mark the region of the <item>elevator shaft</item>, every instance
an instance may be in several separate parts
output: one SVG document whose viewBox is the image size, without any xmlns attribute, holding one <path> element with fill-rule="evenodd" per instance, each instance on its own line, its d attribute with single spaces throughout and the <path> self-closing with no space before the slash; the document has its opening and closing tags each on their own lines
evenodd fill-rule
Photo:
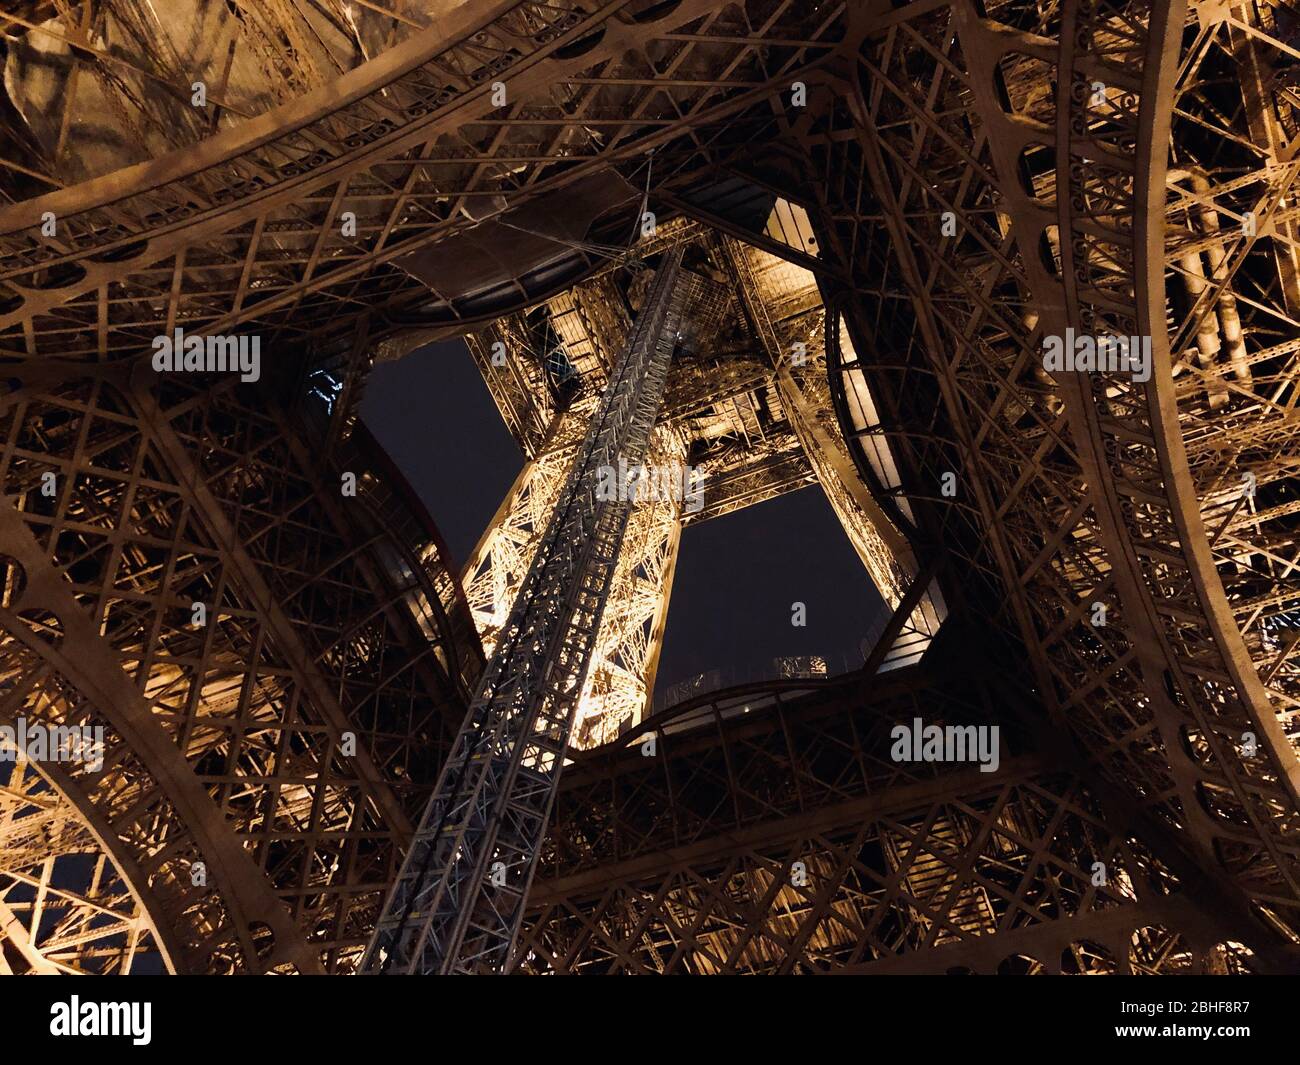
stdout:
<svg viewBox="0 0 1300 1065">
<path fill-rule="evenodd" d="M 577 708 L 632 505 L 630 499 L 598 499 L 600 471 L 624 461 L 633 468 L 643 461 L 664 394 L 669 365 L 683 323 L 686 292 L 678 250 L 666 252 L 572 468 L 410 848 L 366 954 L 362 972 L 419 974 L 505 972 L 509 966 Z"/>
</svg>

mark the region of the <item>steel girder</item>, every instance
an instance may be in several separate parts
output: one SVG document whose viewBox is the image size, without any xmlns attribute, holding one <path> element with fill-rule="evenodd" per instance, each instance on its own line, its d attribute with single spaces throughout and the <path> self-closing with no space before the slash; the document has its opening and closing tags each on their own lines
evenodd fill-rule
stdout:
<svg viewBox="0 0 1300 1065">
<path fill-rule="evenodd" d="M 745 247 L 733 239 L 723 240 L 728 259 L 740 282 L 739 291 L 748 315 L 773 366 L 781 398 L 796 435 L 826 497 L 879 593 L 891 610 L 898 607 L 919 572 L 914 551 L 855 470 L 847 447 L 836 429 L 827 371 L 825 334 L 828 316 L 822 311 L 821 344 L 814 343 L 798 364 L 791 357 L 790 341 L 795 335 L 779 336 L 763 302 L 773 294 L 759 282 L 754 260 L 773 266 L 780 263 L 769 254 Z M 925 591 L 910 620 L 906 642 L 918 660 L 938 629 L 946 612 L 938 584 Z M 815 339 L 804 329 L 798 335 L 801 342 Z M 812 281 L 812 274 L 803 270 L 801 280 Z M 832 328 L 839 318 L 831 317 Z"/>
<path fill-rule="evenodd" d="M 1157 973 L 1248 970 L 1258 964 L 1213 912 L 1189 898 L 1173 876 L 1077 776 L 1014 750 L 994 775 L 963 766 L 890 761 L 891 726 L 920 715 L 928 722 L 978 722 L 996 707 L 997 689 L 978 676 L 934 683 L 915 667 L 870 681 L 794 683 L 713 693 L 656 716 L 615 744 L 578 755 L 563 780 L 520 948 L 532 973 L 611 974 L 901 972 Z M 1098 883 L 1097 861 L 1107 867 L 1106 883 Z"/>
<path fill-rule="evenodd" d="M 309 456 L 292 418 L 237 387 L 193 380 L 156 395 L 121 373 L 66 373 L 55 382 L 29 363 L 33 385 L 17 380 L 0 407 L 0 472 L 8 494 L 0 509 L 4 719 L 103 727 L 107 749 L 104 769 L 42 763 L 36 766 L 81 818 L 147 915 L 168 964 L 179 971 L 348 970 L 358 957 L 397 865 L 396 846 L 406 839 L 466 705 L 460 675 L 476 672 L 474 643 L 455 647 L 453 633 L 472 635 L 468 615 L 443 561 L 432 549 L 417 555 L 393 500 L 372 499 L 373 477 L 357 462 L 358 500 L 341 499 L 340 470 Z M 193 603 L 204 604 L 207 623 L 195 627 Z"/>
<path fill-rule="evenodd" d="M 468 345 L 506 422 L 529 458 L 477 544 L 464 571 L 464 586 L 486 650 L 489 654 L 529 568 L 594 409 L 622 347 L 631 324 L 620 295 L 606 276 L 546 301 L 546 323 L 570 367 L 586 370 L 586 387 L 561 410 L 549 388 L 544 369 L 546 358 L 524 315 L 503 317 L 481 333 L 467 337 Z M 578 711 L 572 742 L 585 748 L 612 738 L 623 725 L 641 720 L 653 685 L 682 525 L 681 504 L 671 499 L 648 498 L 635 502 Z M 661 422 L 653 434 L 647 464 L 656 470 L 681 469 L 685 459 L 680 434 Z M 652 246 L 675 247 L 673 234 L 656 235 Z M 676 232 L 684 227 L 670 224 L 664 228 Z"/>
<path fill-rule="evenodd" d="M 345 334 L 364 309 L 386 325 L 465 324 L 486 309 L 470 300 L 442 299 L 400 267 L 403 258 L 583 178 L 662 147 L 669 185 L 684 183 L 712 150 L 702 136 L 742 141 L 756 132 L 752 125 L 720 122 L 782 88 L 835 47 L 843 28 L 840 8 L 806 10 L 793 0 L 762 0 L 738 7 L 715 0 L 682 0 L 665 8 L 631 0 L 612 0 L 591 11 L 524 0 L 498 4 L 485 16 L 469 3 L 319 90 L 179 152 L 0 210 L 0 343 L 9 357 L 129 358 L 178 325 L 197 335 L 246 330 L 277 341 Z M 46 211 L 59 221 L 56 238 L 41 237 Z M 356 214 L 357 236 L 343 237 L 344 210 Z M 506 84 L 508 104 L 495 106 L 493 84 Z M 537 298 L 510 284 L 510 303 Z"/>
<path fill-rule="evenodd" d="M 625 723 L 637 723 L 646 709 L 653 686 L 682 527 L 681 503 L 671 499 L 644 499 L 634 504 L 610 595 L 610 605 L 601 620 L 593 664 L 580 700 L 574 744 L 585 748 L 612 738 Z M 583 431 L 589 403 L 558 416 L 538 455 L 526 463 L 477 545 L 463 574 L 465 592 L 486 653 L 490 655 L 531 565 L 581 441 L 573 434 Z M 683 451 L 672 433 L 659 426 L 653 435 L 649 466 L 661 469 L 681 469 Z"/>
<path fill-rule="evenodd" d="M 856 136 L 803 136 L 823 181 L 821 215 L 858 287 L 845 304 L 859 357 L 834 366 L 846 434 L 862 433 L 852 413 L 855 389 L 866 386 L 886 413 L 881 429 L 908 458 L 911 490 L 923 500 L 930 538 L 961 558 L 967 602 L 1025 641 L 1034 684 L 1059 722 L 1202 862 L 1235 885 L 1282 943 L 1300 942 L 1300 819 L 1295 788 L 1300 766 L 1283 730 L 1295 698 L 1260 681 L 1281 674 L 1285 649 L 1242 626 L 1263 604 L 1238 590 L 1276 582 L 1290 569 L 1289 553 L 1242 568 L 1234 557 L 1260 550 L 1248 542 L 1229 551 L 1206 532 L 1233 467 L 1233 439 L 1275 456 L 1293 431 L 1274 403 L 1250 399 L 1216 417 L 1205 378 L 1222 388 L 1232 363 L 1207 374 L 1186 351 L 1227 276 L 1224 271 L 1171 330 L 1166 288 L 1186 275 L 1188 194 L 1168 171 L 1173 100 L 1208 32 L 1186 25 L 1183 4 L 1107 8 L 1081 2 L 1038 13 L 1012 8 L 1015 25 L 983 18 L 973 3 L 903 8 L 864 43 L 832 125 Z M 1154 369 L 1148 385 L 1116 373 L 1048 375 L 1042 368 L 1042 339 L 1070 328 L 1083 335 L 1152 336 Z M 1266 169 L 1250 179 L 1277 198 L 1291 177 Z M 934 491 L 947 470 L 962 487 L 953 501 Z M 1294 358 L 1274 345 L 1255 357 L 1275 367 Z M 944 412 L 928 431 L 917 431 L 927 402 Z M 1292 404 L 1294 377 L 1269 381 Z M 1106 606 L 1105 625 L 1092 624 L 1093 603 Z M 1232 511 L 1237 530 L 1257 525 Z"/>
</svg>

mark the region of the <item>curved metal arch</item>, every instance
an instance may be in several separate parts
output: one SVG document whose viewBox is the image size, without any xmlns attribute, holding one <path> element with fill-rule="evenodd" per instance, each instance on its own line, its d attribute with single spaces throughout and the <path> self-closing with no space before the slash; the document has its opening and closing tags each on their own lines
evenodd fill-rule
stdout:
<svg viewBox="0 0 1300 1065">
<path fill-rule="evenodd" d="M 7 637 L 47 663 L 58 682 L 70 684 L 81 697 L 78 717 L 106 731 L 115 765 L 131 761 L 146 769 L 148 784 L 135 800 L 136 809 L 124 810 L 111 780 L 101 780 L 99 789 L 64 787 L 67 795 L 125 872 L 144 859 L 151 864 L 150 875 L 133 877 L 133 886 L 152 913 L 166 913 L 173 937 L 171 955 L 176 964 L 208 967 L 215 952 L 233 969 L 257 965 L 259 947 L 252 936 L 257 926 L 269 929 L 277 941 L 266 960 L 273 966 L 288 963 L 308 972 L 319 967 L 282 906 L 233 834 L 223 831 L 221 815 L 144 700 L 126 677 L 10 505 L 0 505 L 0 534 L 11 557 L 25 571 L 26 587 L 14 606 L 19 611 L 39 610 L 54 615 L 63 634 L 58 647 L 41 637 L 11 609 L 0 609 L 0 627 Z M 169 824 L 168 847 L 160 853 L 132 827 L 150 810 Z M 197 863 L 212 871 L 215 891 L 195 882 L 192 871 Z M 127 850 L 130 837 L 142 848 L 136 854 Z M 141 778 L 132 777 L 133 791 L 141 787 Z M 181 946 L 182 928 L 189 935 Z"/>
<path fill-rule="evenodd" d="M 176 973 L 185 951 L 167 914 L 166 909 L 150 887 L 149 878 L 141 868 L 135 857 L 122 843 L 95 804 L 90 794 L 71 773 L 64 771 L 57 762 L 27 762 L 59 799 L 59 815 L 75 818 L 81 831 L 87 835 L 110 864 L 111 874 L 119 877 L 140 910 L 164 966 L 169 973 Z M 31 677 L 41 668 L 29 648 L 25 648 L 15 657 L 13 643 L 5 649 L 5 657 L 26 659 L 25 675 Z M 10 934 L 10 930 L 0 927 L 0 942 Z M 60 966 L 43 970 L 33 966 L 36 971 L 64 971 Z M 86 906 L 94 908 L 98 900 L 87 898 Z M 14 795 L 12 777 L 7 782 L 10 796 Z M 28 949 L 39 950 L 39 943 L 32 942 Z M 62 811 L 64 806 L 71 808 L 65 816 Z"/>
<path fill-rule="evenodd" d="M 836 48 L 838 21 L 804 17 L 793 40 L 775 14 L 797 10 L 794 0 L 783 0 L 756 40 L 741 23 L 720 21 L 721 0 L 686 0 L 641 22 L 617 18 L 633 0 L 614 0 L 587 17 L 530 0 L 497 6 L 488 19 L 429 29 L 343 76 L 337 90 L 319 91 L 215 137 L 192 153 L 177 154 L 0 211 L 9 246 L 0 282 L 12 295 L 0 312 L 0 335 L 29 356 L 138 355 L 138 343 L 119 327 L 119 304 L 136 304 L 151 322 L 121 321 L 137 329 L 159 324 L 143 293 L 150 292 L 167 303 L 166 323 L 214 333 L 254 320 L 279 330 L 308 297 L 320 296 L 337 313 L 355 317 L 356 286 L 366 284 L 375 303 L 418 300 L 420 287 L 398 267 L 401 257 L 565 184 L 730 115 L 769 94 L 773 86 Z M 717 38 L 673 42 L 677 62 L 709 45 L 733 56 L 707 60 L 724 75 L 716 84 L 673 81 L 658 71 L 613 79 L 632 111 L 616 121 L 620 135 L 592 138 L 581 147 L 567 142 L 584 123 L 610 125 L 611 119 L 584 114 L 602 84 L 581 85 L 583 105 L 571 114 L 550 99 L 534 110 L 513 102 L 505 118 L 492 118 L 491 81 L 509 71 L 510 86 L 525 100 L 626 55 L 639 54 L 691 22 L 702 22 Z M 57 239 L 77 246 L 63 253 L 37 239 L 42 212 L 63 209 L 86 223 Z M 372 204 L 358 224 L 365 237 L 343 238 L 334 230 L 352 182 Z M 201 252 L 208 257 L 206 292 L 172 291 L 170 274 L 185 272 L 186 256 Z M 468 139 L 486 146 L 466 154 L 438 146 L 438 137 L 475 125 L 498 132 Z M 763 47 L 773 54 L 764 80 L 748 81 L 741 61 Z M 508 174 L 540 164 L 564 164 L 542 181 L 515 182 Z M 645 114 L 652 97 L 677 94 L 671 119 Z M 599 30 L 597 46 L 569 59 L 564 48 Z M 518 155 L 519 129 L 536 139 L 542 151 Z M 55 307 L 76 308 L 51 327 L 46 313 Z M 77 210 L 89 189 L 91 205 Z"/>
<path fill-rule="evenodd" d="M 1149 668 L 1175 678 L 1182 698 L 1170 701 L 1156 716 L 1166 719 L 1164 743 L 1173 763 L 1186 759 L 1184 816 L 1203 821 L 1209 838 L 1230 838 L 1240 829 L 1211 814 L 1197 785 L 1206 765 L 1194 766 L 1176 722 L 1194 721 L 1197 734 L 1240 799 L 1241 807 L 1270 847 L 1291 892 L 1300 894 L 1300 868 L 1268 837 L 1285 835 L 1294 815 L 1257 806 L 1251 793 L 1262 781 L 1283 788 L 1293 810 L 1300 809 L 1300 762 L 1282 730 L 1230 610 L 1222 582 L 1210 556 L 1208 535 L 1187 457 L 1174 395 L 1165 306 L 1165 213 L 1168 150 L 1175 81 L 1180 65 L 1185 2 L 1153 5 L 1139 107 L 1132 184 L 1132 278 L 1137 336 L 1151 336 L 1151 379 L 1145 386 L 1147 423 L 1177 536 L 1169 546 L 1181 551 L 1210 638 L 1197 648 L 1217 652 L 1217 662 L 1175 651 L 1171 639 L 1187 631 L 1183 618 L 1176 623 L 1158 607 L 1163 597 L 1151 565 L 1139 562 L 1143 531 L 1134 527 L 1132 506 L 1121 504 L 1121 493 L 1135 484 L 1131 470 L 1120 466 L 1124 437 L 1132 438 L 1134 423 L 1102 411 L 1104 398 L 1095 387 L 1065 393 L 1081 461 L 1086 464 L 1090 490 L 1099 512 L 1111 515 L 1102 527 L 1110 547 L 1108 556 L 1131 624 L 1144 615 L 1149 635 L 1139 637 L 1139 654 L 1152 654 Z M 1061 254 L 1069 323 L 1080 332 L 1093 333 L 1100 321 L 1123 322 L 1098 290 L 1084 291 L 1074 257 L 1074 242 L 1062 241 Z M 1070 212 L 1077 201 L 1073 176 L 1076 172 L 1068 136 L 1058 140 L 1058 185 L 1071 193 L 1057 196 L 1063 232 L 1078 232 L 1080 225 Z M 1060 127 L 1069 130 L 1083 107 L 1075 78 L 1059 80 Z M 1239 736 L 1253 731 L 1271 768 L 1262 772 L 1241 756 Z M 1223 676 L 1216 694 L 1236 700 L 1240 715 L 1235 722 L 1220 708 L 1212 708 L 1205 687 L 1208 676 Z M 1157 708 L 1170 694 L 1156 677 L 1147 687 Z M 1073 45 L 1073 34 L 1062 33 L 1063 48 Z M 1224 734 L 1236 724 L 1238 737 Z"/>
<path fill-rule="evenodd" d="M 1036 338 L 1050 332 L 1117 332 L 1126 292 L 1140 298 L 1145 322 L 1164 322 L 1160 271 L 1147 260 L 1138 274 L 1133 255 L 1144 239 L 1155 239 L 1154 257 L 1163 251 L 1163 232 L 1151 202 L 1134 203 L 1133 193 L 1163 202 L 1163 153 L 1184 8 L 1134 4 L 1122 35 L 1086 2 L 1061 5 L 1054 26 L 1059 43 L 984 21 L 967 2 L 950 5 L 964 64 L 953 77 L 999 79 L 1003 57 L 1015 49 L 1039 62 L 1056 58 L 1056 128 L 1036 127 L 1033 137 L 1056 151 L 1055 219 L 1023 184 L 1016 167 L 1030 127 L 980 81 L 970 89 L 989 144 L 956 145 L 977 182 L 990 182 L 1008 221 L 1002 245 L 968 218 L 948 186 L 917 197 L 923 174 L 909 171 L 911 145 L 874 134 L 882 155 L 914 184 L 906 207 L 893 206 L 893 190 L 873 171 L 896 243 L 916 247 L 925 263 L 905 282 L 918 302 L 944 270 L 983 315 L 1003 313 L 965 280 L 992 269 L 1027 296 L 1034 321 L 1018 323 L 1008 314 L 1000 324 L 1016 346 L 1014 353 L 975 346 L 954 322 L 924 337 L 985 526 L 983 550 L 995 557 L 1048 704 L 1067 707 L 1086 745 L 1111 769 L 1135 756 L 1146 763 L 1125 780 L 1207 860 L 1222 860 L 1246 895 L 1267 908 L 1295 911 L 1294 757 L 1285 744 L 1218 590 L 1192 483 L 1180 461 L 1181 433 L 1169 407 L 1171 376 L 1148 391 L 1140 420 L 1126 392 L 1064 377 L 1051 393 L 1020 380 L 1038 356 Z M 1003 452 L 996 472 L 987 450 L 998 445 L 996 412 L 1008 404 L 1036 414 L 1041 459 L 1053 462 L 1051 476 Z M 940 210 L 953 210 L 984 248 L 988 267 L 948 262 L 923 250 L 937 235 Z M 1110 598 L 1113 613 L 1105 635 L 1089 634 L 1072 594 Z M 1264 758 L 1243 766 L 1232 728 L 1271 735 Z M 1059 223 L 1062 277 L 1054 278 L 1039 252 L 1052 221 Z M 1100 76 L 1115 86 L 1095 123 L 1079 116 Z M 1180 565 L 1198 592 L 1194 607 L 1167 599 Z M 1238 807 L 1214 814 L 1204 805 L 1206 786 L 1233 793 Z M 937 140 L 954 135 L 935 116 L 917 113 L 912 120 Z M 1208 616 L 1214 632 L 1208 647 L 1187 635 Z M 1161 785 L 1162 769 L 1182 780 L 1175 804 Z M 1003 143 L 988 130 L 1020 122 L 1020 135 Z M 908 90 L 892 87 L 884 69 L 870 75 L 903 102 Z M 939 300 L 918 307 L 917 320 L 935 322 Z M 1178 515 L 1162 536 L 1151 509 Z M 1104 559 L 1104 576 L 1090 587 L 1088 567 Z M 1032 535 L 1010 541 L 999 527 L 1015 525 Z M 1139 86 L 1122 62 L 1142 63 L 1144 79 Z M 1167 354 L 1157 358 L 1156 374 L 1170 374 Z M 1035 491 L 1054 506 L 1028 506 Z M 863 97 L 858 106 L 869 117 L 876 102 Z M 1262 871 L 1248 871 L 1252 855 L 1262 859 Z M 955 340 L 962 365 L 944 349 Z M 1108 727 L 1104 707 L 1113 704 L 1117 712 Z"/>
<path fill-rule="evenodd" d="M 62 649 L 25 640 L 50 660 L 115 743 L 110 773 L 89 798 L 137 860 L 178 943 L 177 968 L 190 971 L 347 970 L 359 952 L 395 859 L 463 704 L 461 684 L 476 668 L 477 644 L 435 531 L 417 529 L 421 516 L 377 486 L 370 463 L 341 446 L 332 457 L 357 472 L 359 514 L 344 512 L 337 470 L 317 468 L 287 416 L 262 396 L 237 400 L 226 383 L 183 382 L 156 400 L 119 387 L 123 368 L 52 384 L 38 361 L 17 372 L 41 381 L 5 398 L 0 467 L 19 503 L 0 507 L 0 542 L 27 574 L 21 600 L 6 614 L 5 646 L 25 639 L 18 610 L 50 610 L 64 632 Z M 188 627 L 191 597 L 209 602 L 211 624 L 204 630 Z M 57 471 L 59 504 L 42 500 L 42 469 Z M 283 505 L 284 513 L 246 504 L 250 492 Z M 189 883 L 196 860 L 207 866 L 207 885 Z"/>
</svg>

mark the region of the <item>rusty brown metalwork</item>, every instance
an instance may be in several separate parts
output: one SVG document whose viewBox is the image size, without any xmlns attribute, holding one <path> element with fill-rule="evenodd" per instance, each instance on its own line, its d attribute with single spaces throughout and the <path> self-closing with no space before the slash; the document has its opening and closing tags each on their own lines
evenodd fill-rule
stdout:
<svg viewBox="0 0 1300 1065">
<path fill-rule="evenodd" d="M 0 181 L 0 718 L 103 727 L 109 747 L 103 770 L 21 763 L 0 812 L 0 963 L 15 971 L 351 971 L 481 669 L 483 618 L 499 605 L 451 572 L 432 522 L 355 422 L 369 367 L 433 338 L 467 334 L 504 420 L 538 470 L 564 413 L 523 326 L 542 315 L 565 337 L 586 388 L 599 388 L 617 332 L 612 275 L 628 260 L 684 243 L 724 269 L 739 348 L 673 368 L 665 408 L 683 445 L 732 434 L 711 457 L 721 490 L 698 515 L 672 516 L 643 537 L 654 563 L 627 689 L 647 697 L 680 527 L 819 482 L 886 599 L 907 608 L 887 630 L 932 639 L 938 618 L 986 635 L 978 706 L 911 665 L 876 690 L 752 691 L 762 710 L 724 719 L 721 695 L 676 709 L 656 760 L 636 746 L 656 718 L 588 753 L 565 776 L 527 931 L 529 971 L 1229 971 L 1284 968 L 1300 946 L 1300 599 L 1296 444 L 1300 309 L 1297 44 L 1273 3 L 919 0 L 911 4 L 612 0 L 607 3 L 365 4 L 371 23 L 310 44 L 305 9 L 336 17 L 336 4 L 271 5 L 230 28 L 239 60 L 275 71 L 304 48 L 313 56 L 256 99 L 237 75 L 202 116 L 139 105 L 142 84 L 179 86 L 175 57 L 106 44 L 116 26 L 145 29 L 137 4 L 27 5 L 0 17 L 9 38 L 55 40 L 68 105 L 38 129 L 8 100 Z M 880 764 L 884 724 L 928 699 L 954 712 L 1002 707 L 1026 731 L 996 780 L 952 770 L 916 780 Z M 191 335 L 259 335 L 268 366 L 260 385 L 151 372 L 150 344 L 179 328 Z M 90 98 L 139 127 L 146 157 L 77 172 L 68 159 L 72 112 Z M 1049 372 L 1044 342 L 1067 334 L 1150 338 L 1151 374 Z M 56 883 L 51 863 L 86 854 L 96 880 L 44 924 L 33 907 Z M 1091 886 L 1085 857 L 1119 860 L 1133 888 Z M 659 233 L 629 248 L 644 189 Z M 490 342 L 520 337 L 521 361 L 493 365 Z M 325 408 L 304 397 L 320 373 L 339 388 Z M 783 346 L 809 337 L 811 365 L 786 366 Z M 113 915 L 112 932 L 84 937 L 94 903 Z"/>
</svg>

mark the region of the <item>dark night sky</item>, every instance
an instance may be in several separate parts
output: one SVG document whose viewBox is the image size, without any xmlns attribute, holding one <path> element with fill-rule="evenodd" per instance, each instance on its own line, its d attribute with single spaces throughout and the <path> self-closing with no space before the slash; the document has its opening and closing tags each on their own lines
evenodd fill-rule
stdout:
<svg viewBox="0 0 1300 1065">
<path fill-rule="evenodd" d="M 884 607 L 822 493 L 812 487 L 685 530 L 672 595 L 657 688 L 711 668 L 733 669 L 742 675 L 766 669 L 777 655 L 824 654 L 836 672 Z M 361 410 L 364 421 L 420 495 L 444 535 L 457 567 L 461 567 L 523 464 L 523 456 L 506 429 L 463 342 L 453 341 L 418 350 L 399 362 L 379 365 L 369 377 Z M 807 627 L 791 626 L 791 604 L 799 600 L 807 605 Z"/>
</svg>

